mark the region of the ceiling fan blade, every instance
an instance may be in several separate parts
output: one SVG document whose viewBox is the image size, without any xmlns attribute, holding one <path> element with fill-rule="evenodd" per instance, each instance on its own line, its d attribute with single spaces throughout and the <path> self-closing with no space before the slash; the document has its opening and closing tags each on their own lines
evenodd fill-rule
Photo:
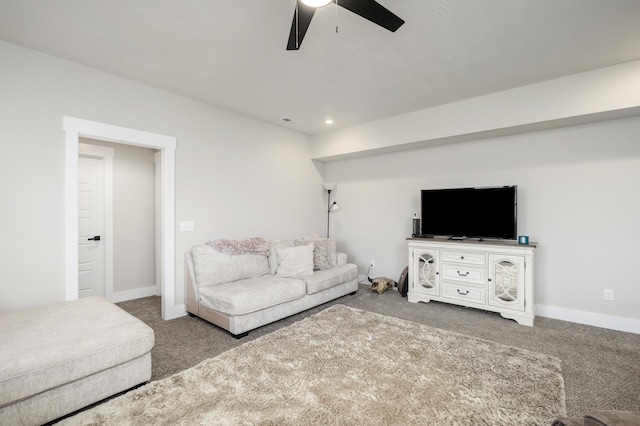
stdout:
<svg viewBox="0 0 640 426">
<path fill-rule="evenodd" d="M 403 25 L 405 21 L 374 0 L 339 0 L 338 5 L 394 33 L 399 27 Z"/>
<path fill-rule="evenodd" d="M 305 5 L 299 0 L 297 0 L 297 7 L 294 14 L 287 46 L 287 50 L 298 50 L 306 33 L 315 12 L 316 8 Z"/>
</svg>

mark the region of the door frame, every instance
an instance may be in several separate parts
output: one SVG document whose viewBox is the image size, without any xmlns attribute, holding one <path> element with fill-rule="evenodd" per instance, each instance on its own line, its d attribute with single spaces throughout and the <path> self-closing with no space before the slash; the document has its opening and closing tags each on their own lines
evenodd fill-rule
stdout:
<svg viewBox="0 0 640 426">
<path fill-rule="evenodd" d="M 163 320 L 171 319 L 186 315 L 184 306 L 175 306 L 175 160 L 176 138 L 168 136 L 97 122 L 71 117 L 63 116 L 63 130 L 65 134 L 65 191 L 66 195 L 65 208 L 65 251 L 66 255 L 65 274 L 65 300 L 78 300 L 78 253 L 77 248 L 78 230 L 77 226 L 78 218 L 77 210 L 78 206 L 78 167 L 79 141 L 80 137 L 161 150 L 161 172 L 160 181 L 161 191 L 160 227 L 161 239 L 160 243 L 162 264 L 161 269 L 161 312 Z"/>
<path fill-rule="evenodd" d="M 104 254 L 103 266 L 104 270 L 103 279 L 103 295 L 108 301 L 113 301 L 114 284 L 113 255 L 113 167 L 114 149 L 109 147 L 82 143 L 78 143 L 79 156 L 92 158 L 102 160 L 103 164 L 103 179 L 104 183 L 103 200 L 103 228 L 104 232 L 102 241 Z"/>
</svg>

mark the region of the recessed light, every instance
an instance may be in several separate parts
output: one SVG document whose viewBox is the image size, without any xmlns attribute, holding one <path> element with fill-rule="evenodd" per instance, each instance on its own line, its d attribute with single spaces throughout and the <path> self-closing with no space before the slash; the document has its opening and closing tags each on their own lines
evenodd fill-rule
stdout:
<svg viewBox="0 0 640 426">
<path fill-rule="evenodd" d="M 325 124 L 330 125 L 334 123 L 335 122 L 331 119 L 327 119 L 326 121 L 325 119 Z"/>
<path fill-rule="evenodd" d="M 303 3 L 308 6 L 317 8 L 326 6 L 327 5 L 332 1 L 330 0 L 302 0 Z"/>
</svg>

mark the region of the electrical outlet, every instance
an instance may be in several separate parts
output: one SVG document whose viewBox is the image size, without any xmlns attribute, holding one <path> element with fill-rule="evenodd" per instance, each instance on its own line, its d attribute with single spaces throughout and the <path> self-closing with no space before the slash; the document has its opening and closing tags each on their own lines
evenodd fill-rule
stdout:
<svg viewBox="0 0 640 426">
<path fill-rule="evenodd" d="M 370 268 L 373 268 L 371 269 L 375 268 L 375 262 L 376 261 L 372 260 L 370 262 Z"/>
<path fill-rule="evenodd" d="M 614 299 L 614 290 L 612 289 L 604 289 L 604 300 L 609 301 L 613 301 Z"/>
</svg>

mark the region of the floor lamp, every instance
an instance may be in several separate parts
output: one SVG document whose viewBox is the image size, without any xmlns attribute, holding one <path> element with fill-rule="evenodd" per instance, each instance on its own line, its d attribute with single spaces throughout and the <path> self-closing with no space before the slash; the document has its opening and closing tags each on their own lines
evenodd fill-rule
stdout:
<svg viewBox="0 0 640 426">
<path fill-rule="evenodd" d="M 330 214 L 340 209 L 340 207 L 337 202 L 331 203 L 331 193 L 333 189 L 337 186 L 333 183 L 324 183 L 323 185 L 326 190 L 328 194 L 327 197 L 327 238 L 331 237 L 330 236 Z"/>
</svg>

